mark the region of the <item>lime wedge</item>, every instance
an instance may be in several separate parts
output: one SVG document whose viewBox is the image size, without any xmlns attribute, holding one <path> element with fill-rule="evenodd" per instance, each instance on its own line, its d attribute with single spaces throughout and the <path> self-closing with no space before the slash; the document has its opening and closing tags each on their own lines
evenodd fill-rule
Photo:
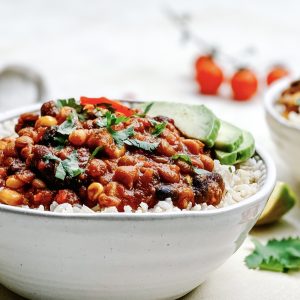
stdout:
<svg viewBox="0 0 300 300">
<path fill-rule="evenodd" d="M 295 205 L 297 197 L 291 188 L 287 183 L 281 182 L 277 182 L 275 187 L 261 215 L 256 224 L 257 225 L 263 225 L 270 224 L 278 220 L 285 214 Z"/>
</svg>

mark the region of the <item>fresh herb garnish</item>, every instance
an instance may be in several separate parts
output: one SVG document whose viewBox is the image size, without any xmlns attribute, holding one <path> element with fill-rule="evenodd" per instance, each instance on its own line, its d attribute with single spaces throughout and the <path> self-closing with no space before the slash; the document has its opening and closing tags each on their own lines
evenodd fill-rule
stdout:
<svg viewBox="0 0 300 300">
<path fill-rule="evenodd" d="M 189 165 L 193 165 L 192 164 L 190 157 L 186 154 L 175 154 L 177 155 L 173 155 L 171 158 L 174 160 L 181 160 L 189 164 Z"/>
<path fill-rule="evenodd" d="M 147 105 L 144 110 L 143 113 L 135 113 L 135 116 L 140 117 L 145 117 L 150 110 L 154 103 L 155 102 L 151 102 L 148 104 Z"/>
<path fill-rule="evenodd" d="M 77 113 L 81 113 L 83 109 L 81 105 L 78 104 L 74 98 L 69 98 L 71 99 L 58 99 L 57 102 L 57 107 L 60 109 L 65 106 L 71 107 L 74 108 Z"/>
<path fill-rule="evenodd" d="M 67 106 L 75 109 L 76 112 L 79 120 L 81 121 L 85 121 L 88 117 L 88 115 L 87 111 L 83 110 L 83 107 L 79 104 L 78 104 L 74 98 L 69 98 L 71 99 L 58 99 L 57 102 L 57 107 L 60 109 L 65 106 Z"/>
<path fill-rule="evenodd" d="M 146 151 L 153 151 L 158 147 L 159 143 L 153 143 L 142 141 L 135 139 L 127 139 L 129 140 L 125 140 L 124 143 L 130 146 L 133 146 L 137 148 L 142 149 Z"/>
<path fill-rule="evenodd" d="M 76 128 L 76 123 L 78 120 L 78 118 L 76 114 L 75 113 L 71 113 L 62 124 L 59 125 L 57 129 L 57 132 L 63 135 L 68 135 L 72 133 Z"/>
<path fill-rule="evenodd" d="M 120 124 L 120 123 L 125 122 L 129 120 L 129 118 L 125 116 L 115 117 L 117 116 L 108 111 L 103 118 L 101 118 L 97 119 L 96 123 L 100 128 L 105 127 L 109 127 Z"/>
<path fill-rule="evenodd" d="M 80 168 L 78 162 L 77 153 L 78 152 L 74 151 L 64 160 L 62 160 L 58 157 L 50 153 L 45 155 L 44 159 L 47 164 L 51 160 L 59 164 L 57 164 L 55 172 L 55 177 L 59 179 L 64 180 L 66 176 L 75 177 L 82 173 L 83 173 L 84 170 Z"/>
<path fill-rule="evenodd" d="M 297 99 L 296 101 L 296 105 L 300 106 L 300 99 Z"/>
<path fill-rule="evenodd" d="M 150 110 L 151 108 L 154 104 L 154 102 L 150 102 L 145 108 L 143 112 L 143 116 L 146 116 Z"/>
<path fill-rule="evenodd" d="M 66 144 L 68 139 L 69 134 L 76 129 L 76 125 L 78 118 L 76 114 L 77 113 L 72 112 L 63 123 L 56 127 L 56 132 L 54 137 L 53 138 L 53 139 L 58 146 L 61 146 Z"/>
<path fill-rule="evenodd" d="M 300 270 L 300 237 L 295 238 L 290 238 L 279 240 L 274 239 L 268 241 L 266 245 L 261 244 L 258 240 L 253 240 L 255 247 L 253 253 L 246 257 L 245 262 L 248 268 L 253 269 L 257 269 L 273 271 L 280 272 L 287 272 L 290 270 Z"/>
<path fill-rule="evenodd" d="M 103 146 L 99 146 L 95 148 L 90 157 L 90 159 L 92 159 L 97 156 L 98 153 L 104 149 L 104 147 Z"/>
<path fill-rule="evenodd" d="M 107 119 L 105 118 L 98 118 L 96 122 L 96 123 L 99 128 L 103 128 L 107 126 Z"/>
<path fill-rule="evenodd" d="M 127 121 L 130 119 L 128 117 L 124 116 L 117 117 L 115 114 L 113 114 L 109 111 L 105 113 L 105 117 L 103 118 L 99 118 L 96 122 L 97 125 L 101 128 L 106 127 L 109 133 L 110 133 L 114 140 L 117 146 L 119 147 L 123 146 L 125 140 L 134 135 L 134 130 L 133 126 L 128 127 L 125 129 L 116 131 L 111 127 Z"/>
<path fill-rule="evenodd" d="M 106 112 L 105 117 L 108 128 L 109 127 L 120 124 L 120 123 L 125 122 L 129 120 L 129 118 L 125 116 L 116 117 L 116 115 L 111 113 L 112 112 Z"/>
<path fill-rule="evenodd" d="M 157 123 L 155 126 L 153 132 L 152 130 L 152 135 L 155 136 L 159 136 L 163 131 L 166 127 L 167 124 L 164 122 L 160 123 Z"/>
<path fill-rule="evenodd" d="M 123 130 L 117 131 L 114 130 L 110 127 L 107 128 L 109 133 L 110 133 L 114 140 L 117 146 L 119 147 L 123 146 L 124 142 L 130 137 L 134 135 L 134 130 L 133 126 L 131 126 Z"/>
</svg>

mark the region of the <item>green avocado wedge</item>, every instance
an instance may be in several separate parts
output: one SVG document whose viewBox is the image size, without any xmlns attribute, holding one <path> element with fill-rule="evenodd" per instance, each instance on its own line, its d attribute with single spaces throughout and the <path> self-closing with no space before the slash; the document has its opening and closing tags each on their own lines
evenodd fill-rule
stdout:
<svg viewBox="0 0 300 300">
<path fill-rule="evenodd" d="M 283 182 L 277 182 L 275 187 L 263 211 L 256 224 L 256 226 L 265 225 L 273 223 L 277 221 L 294 206 L 297 200 L 296 195 L 288 184 Z"/>
<path fill-rule="evenodd" d="M 216 140 L 214 145 L 215 149 L 227 152 L 232 152 L 236 150 L 240 146 L 243 141 L 243 134 L 242 130 L 231 124 L 227 122 L 221 120 L 221 126 Z"/>
<path fill-rule="evenodd" d="M 203 105 L 190 105 L 181 103 L 163 102 L 154 102 L 147 114 L 152 117 L 159 116 L 166 116 L 174 120 L 176 126 L 181 132 L 184 136 L 200 140 L 208 147 L 213 147 L 219 131 L 220 127 L 220 121 L 214 114 L 210 109 Z M 147 103 L 137 107 L 143 110 L 147 105 Z"/>
<path fill-rule="evenodd" d="M 222 164 L 229 165 L 233 165 L 245 161 L 251 157 L 252 157 L 255 151 L 255 142 L 253 137 L 250 132 L 244 131 L 243 132 L 243 141 L 240 145 L 235 151 L 231 152 L 226 152 L 218 150 L 215 150 L 215 154 L 217 158 L 220 162 Z"/>
</svg>

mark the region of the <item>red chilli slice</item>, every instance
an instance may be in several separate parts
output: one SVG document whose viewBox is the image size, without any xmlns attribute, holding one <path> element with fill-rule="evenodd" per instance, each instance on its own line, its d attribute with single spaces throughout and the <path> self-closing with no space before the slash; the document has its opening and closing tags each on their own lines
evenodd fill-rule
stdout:
<svg viewBox="0 0 300 300">
<path fill-rule="evenodd" d="M 123 105 L 118 101 L 112 100 L 110 100 L 104 97 L 96 98 L 92 98 L 81 96 L 80 98 L 80 102 L 82 105 L 86 105 L 89 104 L 101 106 L 102 103 L 104 108 L 107 104 L 109 105 L 116 110 L 116 111 L 121 113 L 128 117 L 133 115 L 135 111 Z"/>
</svg>

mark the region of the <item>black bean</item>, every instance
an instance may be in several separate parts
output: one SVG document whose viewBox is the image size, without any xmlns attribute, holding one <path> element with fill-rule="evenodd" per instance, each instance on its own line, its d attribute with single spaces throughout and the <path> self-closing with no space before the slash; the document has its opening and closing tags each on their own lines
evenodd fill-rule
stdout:
<svg viewBox="0 0 300 300">
<path fill-rule="evenodd" d="M 164 200 L 168 198 L 171 198 L 173 201 L 178 199 L 178 192 L 176 188 L 168 185 L 159 185 L 161 186 L 157 187 L 155 192 L 157 200 Z"/>
<path fill-rule="evenodd" d="M 193 181 L 193 185 L 195 196 L 196 203 L 205 203 L 214 205 L 218 204 L 221 200 L 225 187 L 225 185 L 222 176 L 219 174 L 214 172 L 212 173 L 206 173 L 199 175 L 194 176 Z"/>
</svg>

